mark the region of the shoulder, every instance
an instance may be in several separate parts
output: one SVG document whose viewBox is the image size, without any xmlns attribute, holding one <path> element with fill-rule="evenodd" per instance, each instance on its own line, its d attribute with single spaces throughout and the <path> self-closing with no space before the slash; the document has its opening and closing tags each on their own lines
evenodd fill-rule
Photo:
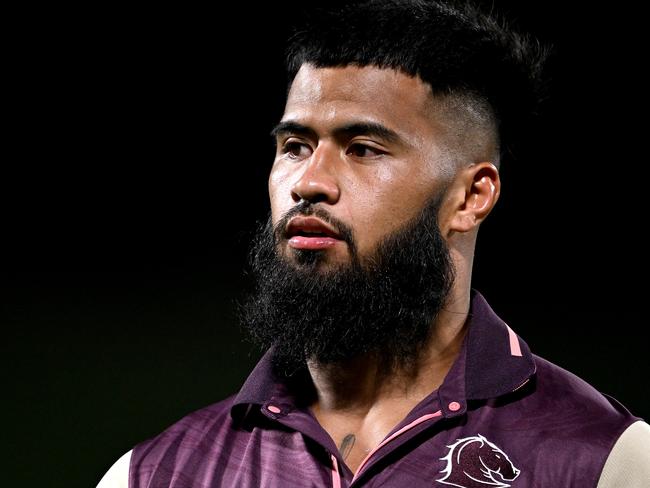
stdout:
<svg viewBox="0 0 650 488">
<path fill-rule="evenodd" d="M 185 455 L 199 445 L 207 432 L 212 433 L 228 429 L 230 425 L 230 412 L 234 397 L 224 400 L 200 409 L 189 414 L 179 420 L 154 437 L 139 444 L 132 450 L 123 455 L 107 472 L 96 488 L 128 488 L 130 478 L 139 482 L 141 476 L 150 474 L 168 456 Z M 135 486 L 145 486 L 146 484 L 136 482 Z"/>
<path fill-rule="evenodd" d="M 523 406 L 526 413 L 526 423 L 533 429 L 539 430 L 544 443 L 555 452 L 590 453 L 588 457 L 593 460 L 601 459 L 603 464 L 616 442 L 627 428 L 640 419 L 634 416 L 620 403 L 612 397 L 601 392 L 584 380 L 572 373 L 542 358 L 535 356 L 535 361 L 537 368 L 532 393 L 523 399 Z"/>
<path fill-rule="evenodd" d="M 540 407 L 547 409 L 549 413 L 565 417 L 578 417 L 587 422 L 600 422 L 620 424 L 621 428 L 619 434 L 632 423 L 636 420 L 625 407 L 612 397 L 601 392 L 584 380 L 574 374 L 551 362 L 538 356 L 534 356 L 537 369 L 536 374 L 536 400 L 540 403 Z"/>
<path fill-rule="evenodd" d="M 96 488 L 128 488 L 129 474 L 129 468 L 132 451 L 129 451 L 117 460 L 102 478 Z"/>
<path fill-rule="evenodd" d="M 637 421 L 628 427 L 618 439 L 607 459 L 599 480 L 598 488 L 614 488 L 620 486 L 624 486 L 628 488 L 643 488 L 650 485 L 650 425 L 642 421 Z"/>
<path fill-rule="evenodd" d="M 230 412 L 235 397 L 233 396 L 200 409 L 188 414 L 163 431 L 161 435 L 175 435 L 181 433 L 191 435 L 191 431 L 203 430 L 217 424 L 221 425 L 225 422 L 230 421 Z"/>
<path fill-rule="evenodd" d="M 565 486 L 566 480 L 571 480 L 577 486 L 596 486 L 605 464 L 615 445 L 630 426 L 639 420 L 614 398 L 600 392 L 596 388 L 574 374 L 538 356 L 534 356 L 536 371 L 530 382 L 513 393 L 503 397 L 495 409 L 496 427 L 502 432 L 515 433 L 519 462 L 527 468 L 531 480 L 542 480 L 540 486 Z M 602 488 L 611 488 L 605 484 Z"/>
<path fill-rule="evenodd" d="M 135 446 L 131 459 L 131 469 L 139 468 L 150 463 L 156 463 L 165 457 L 173 454 L 177 455 L 181 452 L 191 451 L 204 442 L 207 435 L 216 440 L 225 435 L 232 425 L 232 421 L 230 413 L 234 397 L 230 397 L 226 399 L 195 411 L 182 418 L 154 437 Z"/>
</svg>

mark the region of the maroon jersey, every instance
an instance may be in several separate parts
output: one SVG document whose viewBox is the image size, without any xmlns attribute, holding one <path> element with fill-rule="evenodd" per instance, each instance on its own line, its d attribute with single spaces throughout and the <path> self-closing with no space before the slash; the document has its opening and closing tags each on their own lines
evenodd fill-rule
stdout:
<svg viewBox="0 0 650 488">
<path fill-rule="evenodd" d="M 461 351 L 441 386 L 420 402 L 364 460 L 355 474 L 345 465 L 334 442 L 307 408 L 299 403 L 290 383 L 274 373 L 270 350 L 261 360 L 236 396 L 192 413 L 156 437 L 134 447 L 129 472 L 129 488 L 303 487 L 371 487 L 430 488 L 450 486 L 469 488 L 595 487 L 610 451 L 622 432 L 636 420 L 622 405 L 566 371 L 532 354 L 527 345 L 494 313 L 481 295 L 474 291 L 469 317 L 469 326 Z"/>
</svg>

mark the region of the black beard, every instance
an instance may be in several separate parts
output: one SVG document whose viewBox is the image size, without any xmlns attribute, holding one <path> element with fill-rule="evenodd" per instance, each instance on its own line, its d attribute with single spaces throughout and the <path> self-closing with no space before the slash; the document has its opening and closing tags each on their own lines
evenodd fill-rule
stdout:
<svg viewBox="0 0 650 488">
<path fill-rule="evenodd" d="M 324 210 L 308 203 L 299 205 L 282 218 L 274 229 L 270 219 L 260 226 L 253 243 L 250 264 L 256 280 L 256 288 L 241 307 L 241 318 L 254 340 L 264 348 L 274 347 L 274 362 L 288 375 L 305 365 L 306 360 L 314 360 L 322 364 L 338 363 L 367 354 L 377 354 L 386 368 L 407 367 L 413 364 L 429 336 L 432 324 L 442 308 L 454 280 L 454 271 L 448 248 L 439 230 L 437 217 L 440 201 L 436 199 L 429 202 L 416 217 L 384 238 L 371 256 L 362 259 L 358 256 L 351 229 L 331 217 Z M 324 260 L 324 251 L 299 251 L 294 254 L 296 264 L 290 263 L 278 253 L 276 242 L 283 237 L 288 220 L 296 214 L 313 214 L 334 225 L 347 243 L 351 258 L 349 263 L 324 272 L 317 269 Z"/>
</svg>

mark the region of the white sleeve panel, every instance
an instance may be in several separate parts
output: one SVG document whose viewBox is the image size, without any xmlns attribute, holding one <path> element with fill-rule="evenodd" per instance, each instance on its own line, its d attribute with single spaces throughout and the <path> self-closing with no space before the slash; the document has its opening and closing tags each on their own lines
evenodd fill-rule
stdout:
<svg viewBox="0 0 650 488">
<path fill-rule="evenodd" d="M 597 488 L 650 488 L 650 425 L 642 421 L 634 423 L 624 431 L 617 441 L 609 455 L 602 472 Z"/>
<path fill-rule="evenodd" d="M 130 459 L 133 451 L 129 451 L 116 461 L 113 466 L 109 469 L 99 483 L 96 488 L 128 488 Z"/>
</svg>

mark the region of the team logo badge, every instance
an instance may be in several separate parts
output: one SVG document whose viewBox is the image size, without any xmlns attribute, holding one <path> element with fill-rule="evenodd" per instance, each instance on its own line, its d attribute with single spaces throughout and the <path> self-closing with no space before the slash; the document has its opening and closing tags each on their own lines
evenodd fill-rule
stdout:
<svg viewBox="0 0 650 488">
<path fill-rule="evenodd" d="M 445 475 L 436 481 L 440 483 L 462 488 L 485 488 L 489 487 L 508 488 L 512 485 L 508 483 L 513 481 L 520 475 L 520 470 L 516 468 L 505 453 L 495 445 L 480 435 L 460 439 L 448 447 L 449 451 L 447 455 L 440 459 L 447 462 L 446 468 L 441 472 Z"/>
</svg>

